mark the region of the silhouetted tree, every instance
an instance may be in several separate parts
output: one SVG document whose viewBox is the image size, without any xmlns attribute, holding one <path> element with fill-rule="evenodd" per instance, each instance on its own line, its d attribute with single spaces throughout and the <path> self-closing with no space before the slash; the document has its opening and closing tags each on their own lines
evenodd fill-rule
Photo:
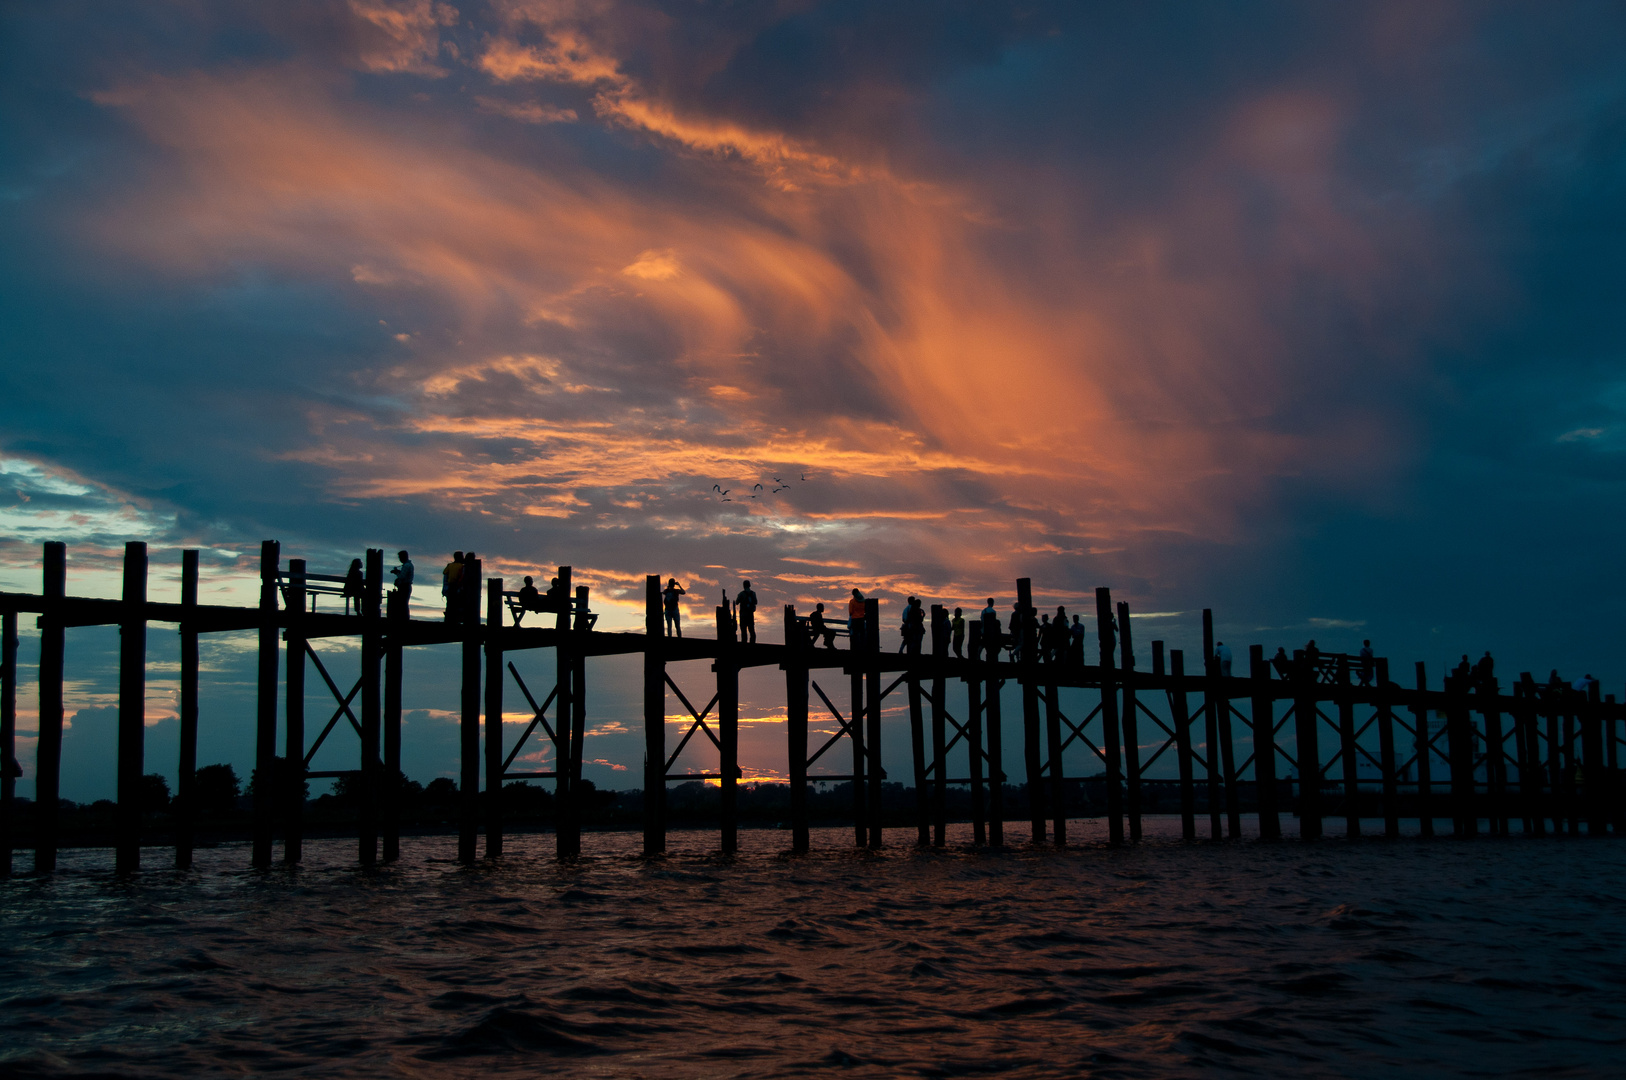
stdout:
<svg viewBox="0 0 1626 1080">
<path fill-rule="evenodd" d="M 241 787 L 240 781 L 231 764 L 218 763 L 199 768 L 195 774 L 194 786 L 199 813 L 203 815 L 227 814 L 235 810 Z"/>
</svg>

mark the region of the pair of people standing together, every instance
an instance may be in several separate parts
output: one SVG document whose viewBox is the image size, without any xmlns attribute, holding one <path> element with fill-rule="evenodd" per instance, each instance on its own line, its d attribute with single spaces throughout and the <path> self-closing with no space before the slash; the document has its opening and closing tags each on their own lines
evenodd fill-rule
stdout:
<svg viewBox="0 0 1626 1080">
<path fill-rule="evenodd" d="M 758 600 L 749 580 L 744 580 L 740 591 L 732 606 L 738 621 L 740 640 L 744 642 L 755 643 L 757 639 L 754 621 Z M 682 638 L 679 598 L 687 592 L 671 577 L 662 593 L 665 630 L 669 634 Z M 726 605 L 727 599 L 725 591 L 724 598 Z"/>
</svg>

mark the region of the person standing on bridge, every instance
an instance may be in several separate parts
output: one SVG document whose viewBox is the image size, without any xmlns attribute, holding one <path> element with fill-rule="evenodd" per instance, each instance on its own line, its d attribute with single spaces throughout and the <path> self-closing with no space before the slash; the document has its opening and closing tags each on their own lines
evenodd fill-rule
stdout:
<svg viewBox="0 0 1626 1080">
<path fill-rule="evenodd" d="M 1220 675 L 1227 678 L 1232 677 L 1233 657 L 1231 649 L 1221 641 L 1217 641 L 1215 647 L 1214 656 L 1218 660 Z"/>
<path fill-rule="evenodd" d="M 355 615 L 362 615 L 362 603 L 365 592 L 365 579 L 361 559 L 353 559 L 341 589 L 341 595 L 344 600 L 346 614 L 350 614 L 353 600 Z"/>
<path fill-rule="evenodd" d="M 665 629 L 668 634 L 681 638 L 679 597 L 687 592 L 676 581 L 675 577 L 669 577 L 668 583 L 662 593 Z"/>
<path fill-rule="evenodd" d="M 1070 661 L 1072 666 L 1082 668 L 1084 665 L 1086 629 L 1078 614 L 1074 614 L 1069 631 Z"/>
<path fill-rule="evenodd" d="M 757 597 L 748 579 L 742 582 L 742 588 L 736 599 L 736 605 L 740 626 L 739 630 L 741 643 L 756 643 L 756 633 L 754 625 L 754 615 L 757 605 Z"/>
<path fill-rule="evenodd" d="M 1363 641 L 1363 646 L 1359 653 L 1359 659 L 1358 678 L 1361 686 L 1370 686 L 1372 681 L 1374 666 L 1374 655 L 1369 638 Z"/>
<path fill-rule="evenodd" d="M 951 644 L 955 657 L 964 659 L 962 649 L 966 633 L 966 622 L 963 616 L 963 611 L 962 607 L 956 607 L 950 623 Z"/>
<path fill-rule="evenodd" d="M 860 649 L 860 644 L 863 640 L 866 602 L 862 593 L 858 588 L 853 588 L 848 603 L 850 649 L 856 651 Z"/>
<path fill-rule="evenodd" d="M 446 603 L 445 622 L 452 623 L 459 621 L 460 613 L 457 600 L 463 570 L 464 552 L 457 551 L 443 569 L 443 582 L 442 593 Z"/>
<path fill-rule="evenodd" d="M 402 550 L 397 553 L 401 565 L 391 569 L 390 573 L 396 577 L 395 591 L 401 598 L 402 611 L 410 601 L 415 573 L 415 568 L 407 551 Z"/>
</svg>

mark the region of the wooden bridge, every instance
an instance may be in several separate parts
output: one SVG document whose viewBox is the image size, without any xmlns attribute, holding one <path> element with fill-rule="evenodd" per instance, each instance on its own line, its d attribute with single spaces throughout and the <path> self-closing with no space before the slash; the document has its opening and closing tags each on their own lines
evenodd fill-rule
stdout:
<svg viewBox="0 0 1626 1080">
<path fill-rule="evenodd" d="M 1189 670 L 1183 652 L 1152 642 L 1150 671 L 1137 667 L 1130 608 L 1096 589 L 1097 663 L 1041 657 L 1030 580 L 1018 579 L 1014 634 L 973 620 L 966 658 L 950 656 L 946 620 L 933 617 L 929 638 L 895 654 L 880 651 L 877 601 L 870 600 L 846 650 L 815 648 L 793 607 L 784 608 L 784 643 L 742 643 L 728 608 L 717 607 L 715 638 L 675 638 L 663 634 L 659 576 L 648 576 L 643 633 L 596 631 L 587 591 L 561 566 L 552 627 L 506 625 L 504 584 L 468 562 L 450 620 L 413 620 L 395 593 L 385 596 L 382 550 L 366 552 L 360 617 L 309 610 L 309 593 L 341 578 L 307 572 L 304 559 L 282 563 L 278 542 L 262 544 L 259 604 L 247 608 L 198 603 L 198 551 L 184 551 L 180 603 L 150 601 L 146 545 L 127 544 L 120 600 L 68 597 L 65 545 L 45 543 L 40 594 L 1 594 L 0 761 L 15 761 L 18 618 L 37 613 L 40 636 L 34 869 L 52 872 L 58 852 L 65 640 L 69 628 L 116 624 L 121 631 L 118 697 L 116 868 L 129 873 L 141 865 L 147 624 L 176 623 L 180 632 L 180 741 L 175 864 L 189 866 L 197 824 L 194 793 L 199 715 L 199 635 L 256 629 L 259 635 L 252 863 L 272 866 L 279 835 L 285 862 L 300 862 L 306 780 L 347 775 L 360 781 L 359 862 L 399 858 L 402 664 L 414 645 L 461 645 L 460 859 L 503 852 L 502 800 L 479 797 L 517 779 L 554 781 L 559 856 L 580 852 L 582 750 L 588 697 L 585 658 L 634 653 L 643 655 L 644 851 L 664 851 L 666 783 L 708 778 L 721 787 L 721 849 L 737 849 L 739 673 L 769 666 L 784 672 L 791 846 L 809 848 L 807 792 L 811 781 L 851 781 L 855 844 L 881 847 L 883 701 L 900 691 L 907 704 L 918 844 L 945 843 L 947 787 L 968 786 L 976 844 L 1006 844 L 1003 693 L 1011 679 L 1018 685 L 1030 839 L 1064 846 L 1078 784 L 1100 784 L 1111 842 L 1139 840 L 1146 791 L 1176 789 L 1184 837 L 1197 838 L 1200 805 L 1209 838 L 1239 837 L 1244 808 L 1257 812 L 1262 839 L 1280 838 L 1282 813 L 1297 812 L 1303 839 L 1321 837 L 1324 816 L 1343 816 L 1347 836 L 1381 815 L 1384 835 L 1398 836 L 1403 815 L 1432 836 L 1436 817 L 1451 819 L 1453 835 L 1507 835 L 1514 819 L 1529 833 L 1603 834 L 1626 827 L 1617 748 L 1626 711 L 1612 696 L 1535 683 L 1527 672 L 1504 693 L 1493 679 L 1451 676 L 1431 690 L 1420 662 L 1411 688 L 1394 682 L 1387 659 L 1372 659 L 1370 687 L 1353 658 L 1299 657 L 1289 678 L 1273 677 L 1261 646 L 1251 646 L 1246 675 L 1223 675 L 1214 653 L 1211 613 L 1204 611 L 1204 657 Z M 310 759 L 343 719 L 359 736 L 358 768 L 344 773 L 309 771 Z M 337 637 L 360 638 L 360 674 L 347 692 L 310 643 Z M 506 657 L 530 650 L 553 650 L 555 683 L 539 700 Z M 15 769 L 7 768 L 0 796 L 0 872 L 10 873 L 15 824 Z M 504 690 L 512 676 L 533 716 L 515 745 L 503 746 Z M 305 715 L 308 666 L 334 697 L 334 712 L 311 741 Z M 697 733 L 718 751 L 716 773 L 673 773 L 674 762 Z M 709 704 L 697 710 L 676 677 L 694 662 L 709 662 Z M 553 771 L 516 771 L 513 763 L 533 737 L 551 740 Z M 676 749 L 668 752 L 666 694 L 671 689 L 692 720 Z M 1064 774 L 1063 754 L 1078 742 L 1102 767 L 1089 778 Z M 1061 711 L 1060 689 L 1092 690 L 1093 707 L 1078 720 Z M 845 738 L 850 752 L 850 774 L 809 774 Z M 810 749 L 810 710 L 814 701 L 836 724 L 832 737 Z M 1148 770 L 1172 750 L 1178 779 L 1154 780 Z M 844 712 L 818 678 L 845 678 Z"/>
</svg>

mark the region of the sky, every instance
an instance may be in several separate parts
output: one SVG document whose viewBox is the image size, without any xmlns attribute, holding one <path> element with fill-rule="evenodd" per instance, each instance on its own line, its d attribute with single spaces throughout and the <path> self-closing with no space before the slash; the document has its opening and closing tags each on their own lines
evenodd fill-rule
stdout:
<svg viewBox="0 0 1626 1080">
<path fill-rule="evenodd" d="M 969 605 L 1031 576 L 1039 602 L 1089 609 L 1103 584 L 1171 645 L 1196 651 L 1205 606 L 1230 644 L 1355 650 L 1365 638 L 1404 669 L 1493 651 L 1501 674 L 1589 671 L 1621 691 L 1622 491 L 1625 472 L 1626 11 L 1607 3 L 1087 3 L 303 0 L 101 0 L 0 5 L 0 589 L 37 591 L 40 541 L 68 542 L 71 592 L 114 596 L 123 542 L 150 542 L 155 599 L 174 593 L 180 548 L 203 549 L 206 598 L 249 598 L 261 538 L 332 572 L 369 547 L 410 548 L 429 577 L 452 549 L 474 549 L 505 580 L 569 563 L 611 628 L 638 624 L 644 574 L 677 575 L 700 633 L 722 589 L 751 578 L 766 610 L 840 601 L 856 585 L 896 612 L 904 596 Z M 109 737 L 114 639 L 74 632 L 69 709 L 87 746 Z M 211 644 L 221 759 L 249 761 L 250 644 Z M 422 664 L 409 773 L 437 776 L 456 695 L 450 659 Z M 637 693 L 607 674 L 594 776 L 612 787 L 638 772 Z M 154 762 L 174 716 L 168 637 L 155 631 L 148 722 Z M 766 726 L 753 768 L 782 776 Z M 766 722 L 776 707 L 769 679 L 746 712 Z M 29 758 L 34 705 L 25 684 L 20 757 Z M 38 648 L 25 625 L 24 680 Z"/>
</svg>

